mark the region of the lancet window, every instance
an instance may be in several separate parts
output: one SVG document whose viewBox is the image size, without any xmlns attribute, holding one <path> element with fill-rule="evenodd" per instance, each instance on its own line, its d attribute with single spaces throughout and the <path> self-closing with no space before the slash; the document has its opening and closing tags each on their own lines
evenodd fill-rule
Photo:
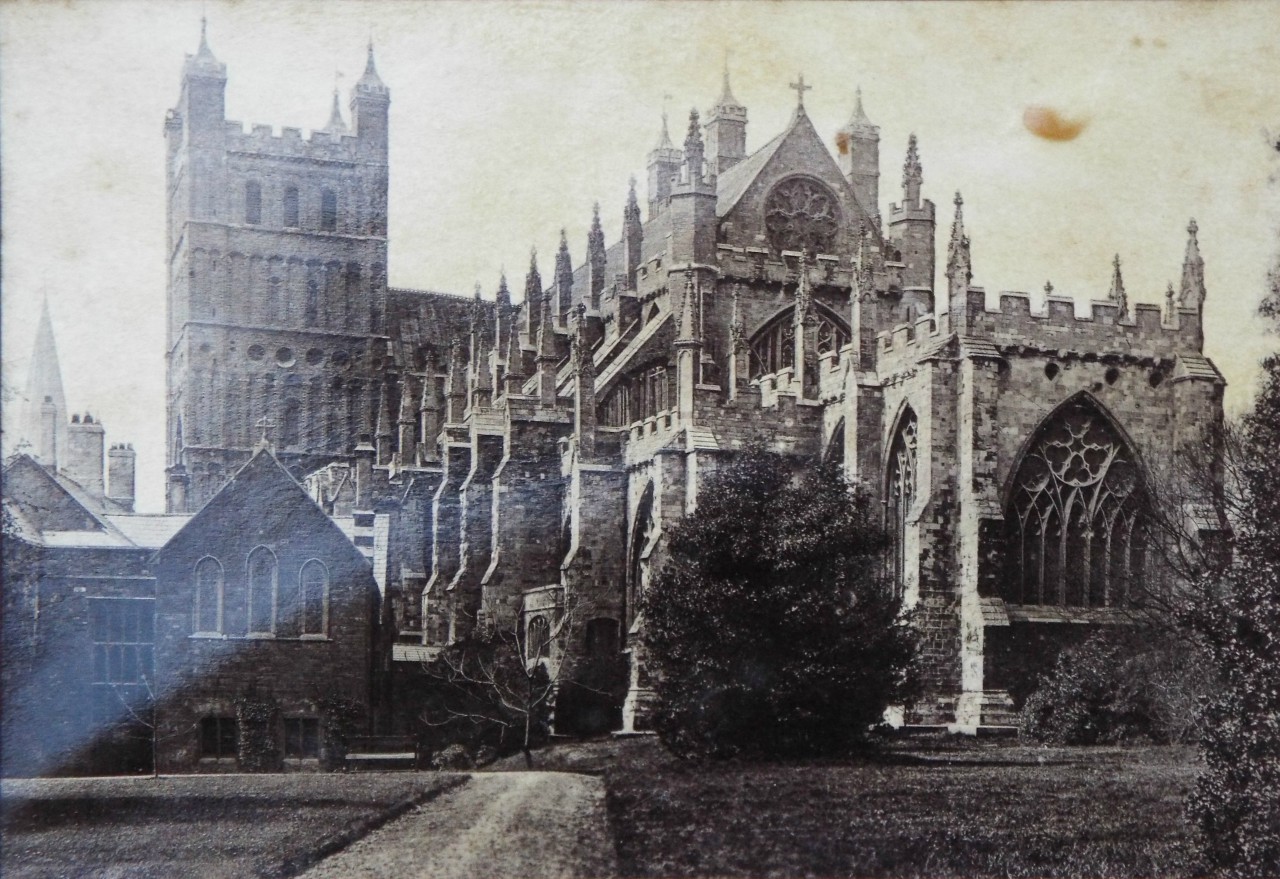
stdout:
<svg viewBox="0 0 1280 879">
<path fill-rule="evenodd" d="M 918 441 L 918 423 L 914 412 L 907 408 L 902 415 L 889 452 L 886 492 L 886 524 L 892 543 L 892 554 L 891 559 L 893 581 L 900 590 L 905 582 L 908 563 L 906 541 L 909 513 L 917 495 Z"/>
<path fill-rule="evenodd" d="M 1145 494 L 1136 457 L 1111 421 L 1091 401 L 1081 398 L 1064 405 L 1039 431 L 1019 467 L 1006 513 L 1006 571 L 1003 596 L 1011 603 L 1103 607 L 1129 604 L 1146 571 L 1147 555 Z"/>
</svg>

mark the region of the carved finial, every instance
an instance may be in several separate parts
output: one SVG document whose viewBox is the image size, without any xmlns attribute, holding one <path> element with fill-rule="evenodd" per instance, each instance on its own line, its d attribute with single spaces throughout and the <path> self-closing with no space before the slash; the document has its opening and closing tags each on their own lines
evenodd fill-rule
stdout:
<svg viewBox="0 0 1280 879">
<path fill-rule="evenodd" d="M 912 133 L 909 137 L 908 148 L 903 169 L 903 178 L 904 200 L 912 204 L 918 204 L 922 182 L 922 166 L 919 159 L 916 134 Z"/>
<path fill-rule="evenodd" d="M 1120 306 L 1120 314 L 1123 318 L 1128 316 L 1128 302 L 1121 271 L 1121 261 L 1118 252 L 1113 259 L 1113 272 L 1110 290 L 1108 296 L 1109 300 L 1116 303 Z"/>
<path fill-rule="evenodd" d="M 1187 229 L 1189 235 L 1193 238 L 1195 238 L 1198 232 L 1198 225 L 1195 219 L 1193 217 L 1189 222 Z"/>
<path fill-rule="evenodd" d="M 1044 290 L 1046 297 L 1052 295 L 1054 290 L 1054 287 L 1051 281 L 1046 281 L 1044 286 Z"/>
<path fill-rule="evenodd" d="M 1184 307 L 1201 309 L 1206 297 L 1204 279 L 1204 261 L 1199 251 L 1197 235 L 1198 225 L 1193 217 L 1187 226 L 1188 239 L 1185 253 L 1178 299 L 1178 304 Z"/>
</svg>

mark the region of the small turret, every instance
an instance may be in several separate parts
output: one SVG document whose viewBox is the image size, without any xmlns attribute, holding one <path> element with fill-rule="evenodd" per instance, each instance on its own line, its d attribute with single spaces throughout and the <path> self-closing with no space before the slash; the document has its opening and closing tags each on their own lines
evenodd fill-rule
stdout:
<svg viewBox="0 0 1280 879">
<path fill-rule="evenodd" d="M 681 152 L 674 147 L 669 135 L 667 114 L 664 109 L 662 116 L 662 127 L 657 146 L 649 154 L 647 163 L 648 173 L 648 215 L 651 220 L 664 210 L 671 191 L 672 179 L 678 174 L 682 160 Z"/>
<path fill-rule="evenodd" d="M 709 173 L 717 177 L 746 157 L 746 137 L 747 109 L 738 102 L 731 92 L 727 59 L 723 73 L 722 93 L 709 114 L 706 129 L 707 153 L 709 157 Z"/>
<path fill-rule="evenodd" d="M 684 270 L 684 292 L 680 303 L 677 336 L 674 342 L 677 364 L 677 412 L 682 424 L 689 425 L 693 423 L 694 409 L 694 391 L 699 379 L 698 372 L 701 344 L 694 317 L 697 293 L 695 274 L 692 268 Z"/>
<path fill-rule="evenodd" d="M 1120 319 L 1127 319 L 1129 315 L 1129 306 L 1126 292 L 1121 272 L 1121 261 L 1118 252 L 1113 258 L 1113 272 L 1111 286 L 1108 295 L 1108 300 L 1120 306 Z"/>
<path fill-rule="evenodd" d="M 509 395 L 517 395 L 521 394 L 526 375 L 524 365 L 524 356 L 518 333 L 512 331 L 507 339 L 506 358 L 506 367 L 503 378 L 504 392 Z"/>
<path fill-rule="evenodd" d="M 967 330 L 967 297 L 969 285 L 972 279 L 972 269 L 969 237 L 965 233 L 963 217 L 963 200 L 961 194 L 957 192 L 954 200 L 955 212 L 948 249 L 947 274 L 948 281 L 949 309 L 952 329 L 962 333 Z"/>
<path fill-rule="evenodd" d="M 918 153 L 916 136 L 911 134 L 903 169 L 903 200 L 901 204 L 890 204 L 887 238 L 901 254 L 903 266 L 902 281 L 904 292 L 914 289 L 927 304 L 927 311 L 932 312 L 936 265 L 935 246 L 936 224 L 936 210 L 933 202 L 921 199 L 923 177 L 922 166 Z"/>
<path fill-rule="evenodd" d="M 467 380 L 462 343 L 456 338 L 450 342 L 449 361 L 445 382 L 446 410 L 446 423 L 459 423 L 463 420 L 467 394 Z"/>
<path fill-rule="evenodd" d="M 379 149 L 385 149 L 388 141 L 388 113 L 391 93 L 379 76 L 375 65 L 373 42 L 368 43 L 366 67 L 363 74 L 352 90 L 350 105 L 353 131 L 362 140 Z"/>
<path fill-rule="evenodd" d="M 864 110 L 860 86 L 855 93 L 855 106 L 850 120 L 837 134 L 837 146 L 841 169 L 850 183 L 860 204 L 869 217 L 878 222 L 879 216 L 879 127 L 871 123 Z"/>
<path fill-rule="evenodd" d="M 542 283 L 537 264 L 537 253 L 535 247 L 531 250 L 530 265 L 526 275 L 523 306 L 524 316 L 524 332 L 530 344 L 535 342 L 541 318 Z"/>
<path fill-rule="evenodd" d="M 397 422 L 398 431 L 397 444 L 397 453 L 401 464 L 408 466 L 417 464 L 417 440 L 416 435 L 419 417 L 417 405 L 421 395 L 414 395 L 412 378 L 406 373 L 401 376 L 401 394 Z"/>
<path fill-rule="evenodd" d="M 392 417 L 390 399 L 393 388 L 393 377 L 385 372 L 377 388 L 378 399 L 377 420 L 375 431 L 377 463 L 383 465 L 390 463 L 392 456 L 396 430 L 395 422 Z"/>
<path fill-rule="evenodd" d="M 593 205 L 592 223 L 588 235 L 588 256 L 587 260 L 590 306 L 592 310 L 599 310 L 600 301 L 605 285 L 605 276 L 607 269 L 605 239 L 601 224 L 599 202 Z"/>
<path fill-rule="evenodd" d="M 636 274 L 642 259 L 643 231 L 636 190 L 636 180 L 633 175 L 629 181 L 629 191 L 623 214 L 623 263 L 626 277 L 624 290 L 636 290 Z"/>
<path fill-rule="evenodd" d="M 1188 238 L 1185 252 L 1178 298 L 1178 303 L 1180 307 L 1202 310 L 1206 295 L 1204 280 L 1204 261 L 1199 251 L 1198 242 L 1198 225 L 1193 217 L 1187 226 Z"/>
<path fill-rule="evenodd" d="M 716 203 L 717 197 L 715 180 L 703 174 L 704 150 L 697 110 L 690 112 L 688 133 L 685 142 L 685 161 L 681 177 L 673 186 L 669 201 L 672 229 L 668 252 L 671 261 L 676 267 L 691 264 L 710 265 L 715 263 L 717 235 Z"/>
<path fill-rule="evenodd" d="M 436 372 L 437 365 L 434 361 L 428 363 L 426 374 L 423 380 L 419 409 L 420 413 L 420 422 L 419 433 L 422 453 L 421 457 L 422 463 L 439 461 L 438 439 L 441 427 L 441 403 L 438 392 Z"/>
<path fill-rule="evenodd" d="M 494 372 L 495 385 L 501 382 L 501 371 L 506 362 L 509 340 L 514 331 L 512 318 L 514 311 L 504 270 L 501 275 L 495 299 L 494 318 L 494 353 L 495 357 Z"/>
<path fill-rule="evenodd" d="M 588 332 L 585 306 L 579 302 L 571 338 L 571 358 L 574 380 L 574 415 L 579 459 L 588 462 L 595 459 L 596 421 L 595 368 Z"/>
<path fill-rule="evenodd" d="M 538 384 L 539 405 L 550 408 L 555 405 L 557 395 L 556 378 L 556 365 L 559 359 L 555 337 L 555 330 L 552 318 L 552 307 L 550 290 L 542 299 L 541 316 L 537 340 L 536 364 Z"/>
<path fill-rule="evenodd" d="M 562 227 L 555 263 L 554 284 L 555 294 L 553 305 L 553 310 L 557 325 L 563 326 L 566 322 L 572 305 L 573 279 L 573 269 L 567 241 L 566 231 Z"/>
<path fill-rule="evenodd" d="M 186 58 L 183 70 L 181 93 L 176 111 L 177 121 L 187 125 L 192 146 L 212 145 L 221 139 L 225 115 L 226 66 L 216 59 L 209 47 L 207 36 L 207 22 L 202 16 L 200 42 L 197 53 Z M 182 127 L 178 125 L 170 134 L 179 133 Z"/>
<path fill-rule="evenodd" d="M 688 129 L 684 143 L 684 159 L 682 167 L 682 183 L 699 183 L 704 179 L 705 167 L 705 147 L 702 136 L 698 112 L 695 107 L 690 113 Z"/>
</svg>

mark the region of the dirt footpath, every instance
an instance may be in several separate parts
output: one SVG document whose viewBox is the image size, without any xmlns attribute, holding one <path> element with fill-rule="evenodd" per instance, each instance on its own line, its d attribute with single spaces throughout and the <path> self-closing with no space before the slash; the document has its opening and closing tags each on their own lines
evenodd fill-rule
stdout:
<svg viewBox="0 0 1280 879">
<path fill-rule="evenodd" d="M 563 877 L 594 879 L 616 875 L 616 855 L 606 820 L 603 780 L 590 776 L 549 772 L 474 773 L 467 783 L 408 812 L 303 874 L 306 879 L 384 879 L 506 879 L 559 879 Z"/>
</svg>

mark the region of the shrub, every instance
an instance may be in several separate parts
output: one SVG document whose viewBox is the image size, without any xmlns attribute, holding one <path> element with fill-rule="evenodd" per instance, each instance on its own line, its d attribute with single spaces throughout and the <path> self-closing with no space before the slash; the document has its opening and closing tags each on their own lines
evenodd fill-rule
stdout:
<svg viewBox="0 0 1280 879">
<path fill-rule="evenodd" d="M 1138 739 L 1156 742 L 1191 742 L 1201 729 L 1201 704 L 1211 684 L 1203 662 L 1197 662 L 1195 646 L 1141 629 L 1098 632 L 1082 643 L 1062 649 L 1052 670 L 1041 678 L 1037 689 L 1025 700 L 1020 713 L 1020 735 L 1033 740 L 1056 744 L 1081 745 L 1109 744 Z"/>
<path fill-rule="evenodd" d="M 279 709 L 275 699 L 250 693 L 234 701 L 239 732 L 239 768 L 246 772 L 270 772 L 279 770 L 282 757 L 278 732 L 279 722 Z"/>
<path fill-rule="evenodd" d="M 891 703 L 907 700 L 914 692 L 915 635 L 901 611 L 901 603 L 884 574 L 886 539 L 866 494 L 849 485 L 836 465 L 795 469 L 788 459 L 757 447 L 748 449 L 708 478 L 699 494 L 697 515 L 683 519 L 665 535 L 670 558 L 642 597 L 645 659 L 654 676 L 657 701 L 654 724 L 664 744 L 679 757 L 782 757 L 840 752 L 867 741 L 867 733 Z"/>
</svg>

